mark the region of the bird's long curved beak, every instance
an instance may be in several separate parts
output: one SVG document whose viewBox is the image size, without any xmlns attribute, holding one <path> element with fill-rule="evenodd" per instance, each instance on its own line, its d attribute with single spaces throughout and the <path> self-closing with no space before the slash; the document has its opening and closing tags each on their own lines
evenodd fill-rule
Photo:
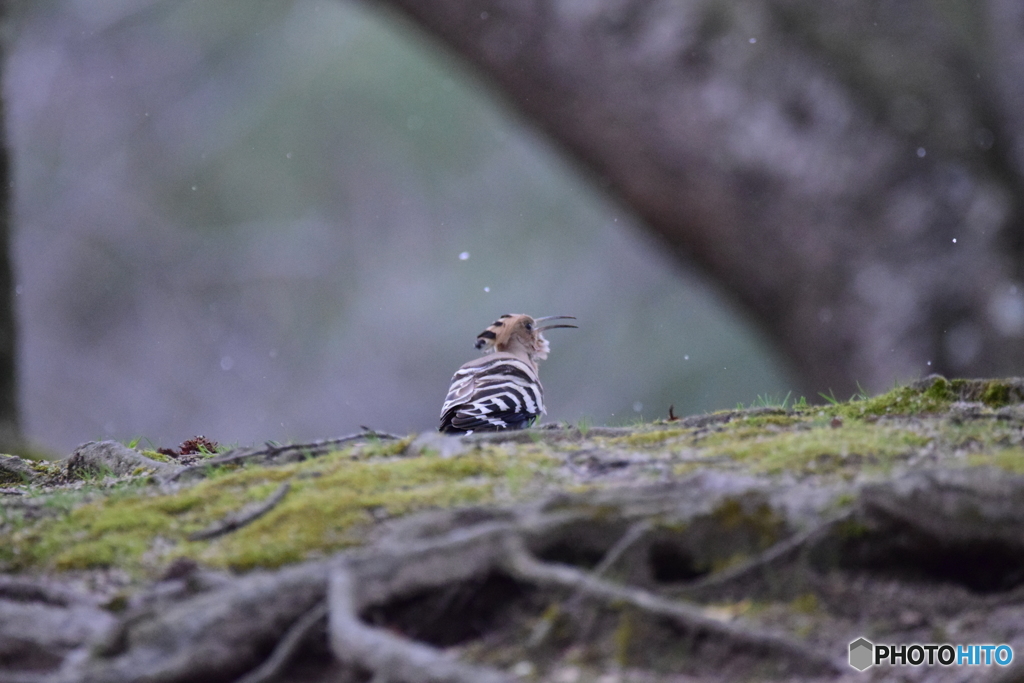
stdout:
<svg viewBox="0 0 1024 683">
<path fill-rule="evenodd" d="M 548 320 L 571 319 L 577 319 L 573 316 L 558 315 L 556 316 L 548 316 L 536 318 L 535 322 L 540 323 Z M 556 324 L 554 325 L 549 325 L 539 328 L 539 331 L 544 331 L 557 328 L 577 328 L 578 326 L 570 324 Z"/>
</svg>

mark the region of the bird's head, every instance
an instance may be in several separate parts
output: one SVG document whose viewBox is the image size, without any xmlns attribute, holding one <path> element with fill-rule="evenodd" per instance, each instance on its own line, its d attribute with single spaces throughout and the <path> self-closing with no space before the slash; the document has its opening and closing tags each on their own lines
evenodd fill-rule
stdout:
<svg viewBox="0 0 1024 683">
<path fill-rule="evenodd" d="M 549 316 L 537 318 L 522 314 L 505 314 L 477 336 L 476 347 L 485 353 L 504 352 L 527 357 L 531 362 L 546 359 L 550 349 L 549 342 L 543 337 L 543 332 L 555 328 L 577 328 L 574 324 L 544 324 L 551 320 L 576 319 L 572 316 Z"/>
</svg>

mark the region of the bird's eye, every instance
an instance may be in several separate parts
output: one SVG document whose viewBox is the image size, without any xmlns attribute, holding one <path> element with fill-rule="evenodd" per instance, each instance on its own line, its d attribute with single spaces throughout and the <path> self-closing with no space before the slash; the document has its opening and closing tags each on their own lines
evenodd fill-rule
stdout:
<svg viewBox="0 0 1024 683">
<path fill-rule="evenodd" d="M 532 323 L 528 322 L 524 322 L 524 326 L 527 331 L 532 331 L 533 327 Z"/>
</svg>

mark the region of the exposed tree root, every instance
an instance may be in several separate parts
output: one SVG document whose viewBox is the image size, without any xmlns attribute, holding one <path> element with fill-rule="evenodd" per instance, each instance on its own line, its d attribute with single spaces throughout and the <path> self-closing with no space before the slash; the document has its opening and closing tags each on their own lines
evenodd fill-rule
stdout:
<svg viewBox="0 0 1024 683">
<path fill-rule="evenodd" d="M 75 605 L 98 606 L 99 600 L 94 596 L 55 580 L 18 576 L 0 575 L 0 599 L 5 599 L 21 602 L 37 602 L 62 607 L 69 607 Z"/>
<path fill-rule="evenodd" d="M 342 661 L 356 665 L 375 674 L 375 679 L 392 683 L 512 683 L 513 678 L 493 670 L 460 662 L 446 657 L 436 649 L 367 625 L 359 619 L 356 608 L 354 579 L 349 569 L 339 565 L 332 571 L 329 592 L 330 616 L 330 642 L 333 653 Z"/>
<path fill-rule="evenodd" d="M 391 683 L 506 683 L 513 678 L 500 671 L 460 662 L 425 644 L 367 624 L 359 616 L 368 608 L 420 593 L 502 572 L 525 584 L 572 593 L 609 606 L 626 605 L 652 617 L 667 619 L 686 630 L 707 634 L 741 650 L 794 661 L 803 670 L 825 673 L 837 670 L 829 658 L 790 638 L 734 623 L 724 623 L 705 615 L 700 607 L 666 599 L 645 590 L 615 584 L 576 568 L 537 560 L 526 550 L 525 537 L 550 532 L 580 518 L 578 513 L 528 511 L 509 520 L 487 521 L 429 538 L 391 542 L 339 555 L 330 571 L 329 588 L 322 564 L 301 565 L 275 574 L 255 574 L 173 604 L 154 603 L 141 612 L 125 616 L 122 625 L 84 666 L 67 677 L 67 681 L 126 681 L 143 674 L 166 682 L 221 675 L 246 663 L 262 662 L 241 679 L 249 683 L 275 680 L 327 609 L 316 599 L 328 592 L 330 648 L 341 661 L 358 669 L 372 672 Z M 616 544 L 598 569 L 603 571 L 647 530 L 640 522 Z M 274 642 L 270 656 L 258 654 Z"/>
<path fill-rule="evenodd" d="M 599 563 L 592 570 L 591 575 L 596 578 L 600 577 L 614 565 L 623 555 L 629 549 L 646 534 L 650 531 L 654 524 L 649 520 L 643 520 L 632 525 L 608 551 Z M 531 634 L 528 645 L 531 649 L 541 645 L 550 634 L 555 620 L 551 618 L 545 618 L 538 621 Z M 578 587 L 561 609 L 568 612 L 575 612 L 585 595 Z M 585 637 L 589 633 L 593 624 L 593 619 L 588 619 L 581 630 Z"/>
<path fill-rule="evenodd" d="M 736 663 L 739 678 L 750 672 L 776 671 L 793 679 L 830 677 L 845 672 L 845 646 L 858 623 L 941 622 L 942 614 L 972 610 L 999 614 L 1003 624 L 1016 623 L 1023 583 L 1017 578 L 1022 549 L 1017 502 L 1024 491 L 1024 479 L 975 471 L 949 474 L 913 474 L 889 484 L 865 487 L 846 512 L 801 516 L 801 533 L 777 525 L 778 505 L 750 478 L 704 475 L 671 485 L 599 491 L 507 508 L 450 510 L 385 526 L 374 545 L 342 552 L 332 559 L 238 577 L 201 571 L 172 576 L 133 597 L 118 617 L 100 607 L 102 600 L 59 582 L 0 577 L 0 649 L 30 642 L 10 655 L 17 666 L 0 665 L 0 680 L 46 680 L 62 683 L 201 680 L 264 683 L 286 680 L 306 649 L 334 657 L 353 678 L 367 675 L 388 683 L 507 683 L 515 678 L 506 669 L 525 658 L 544 669 L 544 658 L 590 642 L 609 663 L 620 662 L 597 643 L 612 643 L 623 622 L 644 630 L 632 642 L 662 651 L 699 680 L 711 661 Z M 697 578 L 658 578 L 652 548 L 674 544 L 680 558 L 693 549 L 754 556 L 744 564 Z M 814 632 L 818 647 L 793 635 L 807 626 L 789 611 L 779 620 L 679 599 L 680 594 L 704 599 L 725 589 L 780 611 L 795 598 L 814 606 L 812 625 L 832 624 L 828 633 Z M 979 576 L 951 573 L 948 559 L 969 554 L 980 554 L 989 573 Z M 574 613 L 582 602 L 588 607 L 581 629 L 542 615 L 546 603 Z M 469 619 L 466 596 L 488 601 L 479 627 L 452 630 L 452 620 Z M 514 649 L 514 659 L 484 656 L 467 643 L 479 641 Z M 898 569 L 918 583 L 897 584 L 890 554 L 901 552 Z M 467 642 L 465 662 L 442 648 Z M 771 492 L 791 505 L 799 489 Z M 758 554 L 763 538 L 782 538 Z M 937 570 L 940 581 L 961 581 L 963 585 L 931 584 Z M 923 615 L 912 619 L 903 614 L 909 606 Z M 977 598 L 962 586 L 981 586 Z M 538 636 L 538 620 L 552 629 Z M 712 554 L 692 562 L 712 563 Z M 797 576 L 793 585 L 779 578 Z"/>
<path fill-rule="evenodd" d="M 820 540 L 833 531 L 835 525 L 851 518 L 853 511 L 845 511 L 828 518 L 806 530 L 798 533 L 774 545 L 750 560 L 724 570 L 706 576 L 670 592 L 675 596 L 696 596 L 737 583 L 763 573 L 770 571 L 778 565 L 791 560 L 792 556 L 815 542 Z"/>
<path fill-rule="evenodd" d="M 233 680 L 267 660 L 268 655 L 301 616 L 324 600 L 328 566 L 320 562 L 294 566 L 275 572 L 257 572 L 222 583 L 217 587 L 194 594 L 174 595 L 165 599 L 158 597 L 137 611 L 131 610 L 122 617 L 119 627 L 93 646 L 91 655 L 64 671 L 60 681 L 70 683 L 101 681 L 108 683 L 132 683 L 142 680 L 173 682 Z"/>
<path fill-rule="evenodd" d="M 652 616 L 668 618 L 685 629 L 712 634 L 723 638 L 742 648 L 751 648 L 764 652 L 774 652 L 790 657 L 807 668 L 820 673 L 838 673 L 842 671 L 837 663 L 791 638 L 721 621 L 708 616 L 697 606 L 665 599 L 647 591 L 611 583 L 568 566 L 540 562 L 527 552 L 520 538 L 510 535 L 506 540 L 507 546 L 504 566 L 514 577 L 540 585 L 555 586 L 574 590 L 600 601 L 611 604 L 626 604 Z"/>
</svg>

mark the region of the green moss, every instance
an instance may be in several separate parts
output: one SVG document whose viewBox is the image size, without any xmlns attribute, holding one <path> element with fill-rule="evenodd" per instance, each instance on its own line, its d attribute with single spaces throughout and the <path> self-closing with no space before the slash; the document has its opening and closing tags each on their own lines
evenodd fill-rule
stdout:
<svg viewBox="0 0 1024 683">
<path fill-rule="evenodd" d="M 852 539 L 862 538 L 870 533 L 871 529 L 861 521 L 853 518 L 840 521 L 836 527 L 836 533 L 839 538 Z"/>
<path fill-rule="evenodd" d="M 731 441 L 741 441 L 779 433 L 781 429 L 761 424 L 753 424 L 744 420 L 732 422 L 720 428 L 716 431 L 706 435 L 698 440 L 699 445 L 705 446 Z"/>
<path fill-rule="evenodd" d="M 273 513 L 259 519 L 244 529 L 211 542 L 198 553 L 198 558 L 208 564 L 243 569 L 261 566 L 275 566 L 304 559 L 312 550 L 318 554 L 359 543 L 364 530 L 374 523 L 374 512 L 391 517 L 401 516 L 417 510 L 434 507 L 450 507 L 484 502 L 490 498 L 491 482 L 464 482 L 443 481 L 430 484 L 399 482 L 384 478 L 380 487 L 359 487 L 356 491 L 340 492 L 319 484 L 303 496 L 284 501 Z M 398 487 L 387 491 L 389 483 Z"/>
<path fill-rule="evenodd" d="M 779 428 L 788 427 L 794 424 L 806 421 L 806 418 L 796 415 L 785 414 L 787 415 L 754 415 L 746 417 L 741 420 L 730 422 L 729 426 L 742 424 L 754 427 L 775 427 Z"/>
<path fill-rule="evenodd" d="M 414 436 L 410 436 L 403 439 L 371 439 L 364 443 L 357 445 L 353 450 L 353 454 L 362 457 L 384 457 L 401 455 L 413 440 Z"/>
<path fill-rule="evenodd" d="M 994 380 L 986 383 L 981 395 L 981 399 L 987 406 L 996 408 L 1008 405 L 1011 401 L 1011 387 L 1004 383 Z"/>
<path fill-rule="evenodd" d="M 57 476 L 63 472 L 63 467 L 59 464 L 53 462 L 37 460 L 29 462 L 29 466 L 37 473 L 46 476 Z"/>
<path fill-rule="evenodd" d="M 724 557 L 714 557 L 711 561 L 704 569 L 709 569 L 711 573 L 717 573 L 743 564 L 747 562 L 751 559 L 751 554 L 747 552 L 740 552 Z"/>
<path fill-rule="evenodd" d="M 112 613 L 122 613 L 127 610 L 130 605 L 130 595 L 122 592 L 115 595 L 103 605 L 103 608 Z"/>
<path fill-rule="evenodd" d="M 85 543 L 75 544 L 53 558 L 52 568 L 59 570 L 100 568 L 112 566 L 127 553 L 126 543 L 119 543 L 102 539 L 98 539 Z"/>
<path fill-rule="evenodd" d="M 924 381 L 916 387 L 910 386 L 896 387 L 892 391 L 874 397 L 826 406 L 820 409 L 831 415 L 850 417 L 897 415 L 914 415 L 943 412 L 948 409 L 950 404 L 957 401 L 981 402 L 992 409 L 1022 401 L 1021 388 L 1004 380 L 974 380 L 958 379 L 950 380 L 937 376 Z"/>
<path fill-rule="evenodd" d="M 627 667 L 630 663 L 630 651 L 635 635 L 635 626 L 632 611 L 628 609 L 624 609 L 619 612 L 617 625 L 613 635 L 613 639 L 615 651 L 615 661 L 621 667 Z"/>
<path fill-rule="evenodd" d="M 115 565 L 137 574 L 157 571 L 172 557 L 190 557 L 209 565 L 239 569 L 277 566 L 360 543 L 366 530 L 382 517 L 394 517 L 425 509 L 482 503 L 527 488 L 531 481 L 543 477 L 556 461 L 539 449 L 512 455 L 494 446 L 449 459 L 434 457 L 405 458 L 381 457 L 380 453 L 394 453 L 394 444 L 359 445 L 334 454 L 281 467 L 242 467 L 169 495 L 157 495 L 152 488 L 127 490 L 91 504 L 81 505 L 55 519 L 40 521 L 26 528 L 0 532 L 0 546 L 10 550 L 0 554 L 0 568 L 21 569 L 36 567 L 63 570 Z M 291 491 L 272 511 L 239 530 L 209 541 L 188 541 L 189 534 L 202 529 L 251 502 L 264 500 L 284 481 L 291 482 Z"/>
<path fill-rule="evenodd" d="M 177 495 L 171 496 L 164 496 L 154 499 L 151 503 L 152 508 L 164 514 L 173 515 L 177 515 L 186 512 L 203 504 L 203 499 L 196 493 L 194 489 L 186 489 Z"/>
<path fill-rule="evenodd" d="M 697 462 L 681 462 L 673 465 L 671 470 L 673 474 L 680 477 L 691 474 L 696 471 L 702 468 L 705 464 Z"/>
<path fill-rule="evenodd" d="M 5 458 L 9 458 L 4 468 L 0 470 L 0 485 L 14 485 L 27 484 L 38 475 L 48 478 L 59 476 L 63 469 L 58 465 L 50 462 L 29 460 L 21 456 L 13 456 L 2 454 Z"/>
<path fill-rule="evenodd" d="M 730 498 L 726 500 L 711 513 L 717 523 L 717 527 L 728 532 L 745 531 L 759 550 L 766 548 L 777 542 L 785 530 L 785 523 L 767 503 L 759 503 L 752 507 L 741 499 Z M 722 564 L 718 570 L 747 558 L 731 556 L 722 560 Z"/>
<path fill-rule="evenodd" d="M 19 473 L 4 471 L 0 471 L 0 486 L 4 486 L 19 485 L 27 482 L 29 478 Z"/>
<path fill-rule="evenodd" d="M 856 494 L 852 492 L 845 492 L 838 495 L 831 503 L 830 507 L 834 509 L 839 510 L 849 507 L 856 502 Z"/>
<path fill-rule="evenodd" d="M 162 492 L 145 477 L 111 487 L 111 481 L 97 476 L 57 490 L 34 484 L 24 486 L 27 498 L 45 494 L 43 517 L 0 508 L 0 571 L 78 569 L 116 565 L 139 577 L 156 575 L 175 557 L 188 557 L 209 565 L 242 570 L 278 566 L 362 543 L 368 531 L 380 521 L 425 509 L 512 501 L 550 491 L 553 479 L 567 495 L 599 488 L 622 479 L 604 477 L 596 466 L 593 479 L 576 477 L 585 469 L 564 466 L 580 448 L 644 454 L 629 461 L 639 478 L 671 468 L 676 476 L 707 468 L 756 473 L 849 478 L 884 474 L 897 462 L 998 467 L 1011 472 L 1024 472 L 1019 420 L 995 420 L 991 409 L 981 409 L 983 419 L 972 419 L 969 414 L 930 416 L 947 410 L 953 401 L 983 402 L 991 408 L 1020 400 L 1021 385 L 1011 380 L 950 380 L 935 378 L 913 387 L 900 387 L 879 396 L 826 406 L 796 407 L 787 412 L 735 413 L 698 429 L 644 425 L 628 436 L 551 440 L 538 433 L 532 443 L 481 446 L 452 459 L 428 454 L 404 456 L 409 439 L 364 442 L 329 455 L 280 466 L 240 465 L 212 468 L 204 480 L 171 493 Z M 736 531 L 731 541 L 706 551 L 705 567 L 719 571 L 778 541 L 786 531 L 772 510 L 741 498 L 715 509 L 716 523 Z M 239 530 L 212 540 L 189 541 L 187 537 L 249 504 L 264 500 L 285 481 L 292 483 L 289 493 L 270 513 Z M 596 520 L 619 514 L 619 509 L 594 507 L 586 511 Z M 66 478 L 60 465 L 38 464 L 56 482 Z M 909 419 L 877 420 L 877 416 L 913 416 Z M 852 503 L 851 496 L 834 502 L 838 508 Z M 565 498 L 564 506 L 579 506 L 581 501 Z"/>
<path fill-rule="evenodd" d="M 820 611 L 820 605 L 817 596 L 813 593 L 805 593 L 792 600 L 790 604 L 793 610 L 799 613 L 811 615 Z"/>
<path fill-rule="evenodd" d="M 810 407 L 800 412 L 824 414 L 828 416 L 854 419 L 875 416 L 913 415 L 942 412 L 948 409 L 951 403 L 962 399 L 959 384 L 965 380 L 955 380 L 951 381 L 936 375 L 927 383 L 922 386 L 899 386 L 886 393 L 871 397 L 858 396 L 848 402 L 837 402 L 826 406 Z"/>
<path fill-rule="evenodd" d="M 742 461 L 753 471 L 771 474 L 785 472 L 812 472 L 818 474 L 835 472 L 841 469 L 875 465 L 888 466 L 895 458 L 927 444 L 929 438 L 908 430 L 850 421 L 844 427 L 837 429 L 824 426 L 796 432 L 771 433 L 738 442 L 724 434 L 714 435 L 708 438 L 707 456 L 723 456 Z"/>
<path fill-rule="evenodd" d="M 659 445 L 671 440 L 690 434 L 693 430 L 685 429 L 655 429 L 647 431 L 641 431 L 626 436 L 618 437 L 609 440 L 610 443 L 635 447 L 642 447 Z"/>
<path fill-rule="evenodd" d="M 923 390 L 905 386 L 896 388 L 884 394 L 862 400 L 831 406 L 827 410 L 828 414 L 849 418 L 872 416 L 901 415 L 914 415 L 926 413 L 937 413 L 947 410 L 951 402 L 958 400 L 949 382 L 943 378 L 938 378 L 927 389 Z"/>
<path fill-rule="evenodd" d="M 965 463 L 969 466 L 984 466 L 995 467 L 1010 472 L 1018 474 L 1024 473 L 1024 449 L 1019 446 L 1008 448 L 969 454 Z"/>
<path fill-rule="evenodd" d="M 153 460 L 166 463 L 173 463 L 176 461 L 170 457 L 155 450 L 143 450 L 139 452 L 144 456 Z"/>
<path fill-rule="evenodd" d="M 954 390 L 954 385 L 945 378 L 937 375 L 926 388 L 921 393 L 930 399 L 936 401 L 955 401 L 957 396 Z"/>
</svg>

